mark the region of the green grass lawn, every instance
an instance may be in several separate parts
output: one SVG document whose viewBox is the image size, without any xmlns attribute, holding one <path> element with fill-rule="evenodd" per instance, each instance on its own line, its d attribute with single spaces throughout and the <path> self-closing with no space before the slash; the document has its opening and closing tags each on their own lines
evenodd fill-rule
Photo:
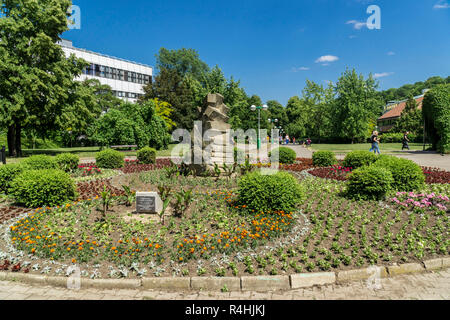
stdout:
<svg viewBox="0 0 450 320">
<path fill-rule="evenodd" d="M 28 149 L 24 149 L 23 152 L 25 157 L 38 154 L 44 154 L 48 155 L 55 156 L 62 153 L 70 153 L 78 155 L 82 159 L 91 159 L 95 158 L 96 153 L 100 151 L 100 147 L 78 147 L 74 148 L 67 148 L 45 149 L 34 149 L 36 150 Z M 158 150 L 156 156 L 159 157 L 169 157 L 172 151 L 176 144 L 170 144 L 168 150 Z M 7 158 L 7 163 L 16 163 L 21 161 L 25 158 Z M 132 151 L 120 151 L 126 156 L 136 156 L 136 151 L 130 150 Z"/>
<path fill-rule="evenodd" d="M 359 144 L 314 144 L 310 147 L 315 151 L 319 151 L 326 150 L 332 151 L 338 154 L 345 154 L 352 151 L 359 150 L 370 150 L 372 144 L 366 143 Z M 380 143 L 379 145 L 381 153 L 397 153 L 402 151 L 402 143 Z M 409 145 L 411 151 L 423 151 L 423 144 L 417 143 L 410 143 Z"/>
</svg>

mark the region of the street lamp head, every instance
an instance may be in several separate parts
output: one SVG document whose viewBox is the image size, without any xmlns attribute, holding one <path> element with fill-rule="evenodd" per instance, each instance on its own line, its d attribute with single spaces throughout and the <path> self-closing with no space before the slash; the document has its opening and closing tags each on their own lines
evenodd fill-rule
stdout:
<svg viewBox="0 0 450 320">
<path fill-rule="evenodd" d="M 254 105 L 253 105 L 250 107 L 252 111 L 254 111 L 258 108 Z"/>
<path fill-rule="evenodd" d="M 264 106 L 263 104 L 263 108 L 262 106 L 263 110 L 268 110 L 268 106 L 265 104 Z"/>
<path fill-rule="evenodd" d="M 273 120 L 277 123 L 278 121 L 278 119 Z"/>
<path fill-rule="evenodd" d="M 272 122 L 272 119 L 270 118 L 267 120 L 270 122 Z"/>
</svg>

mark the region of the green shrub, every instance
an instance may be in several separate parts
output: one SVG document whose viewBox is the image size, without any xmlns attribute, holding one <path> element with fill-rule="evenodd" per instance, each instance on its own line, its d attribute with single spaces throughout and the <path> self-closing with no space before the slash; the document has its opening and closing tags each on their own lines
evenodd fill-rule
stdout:
<svg viewBox="0 0 450 320">
<path fill-rule="evenodd" d="M 54 158 L 57 164 L 60 169 L 66 172 L 71 172 L 75 171 L 78 167 L 79 162 L 80 160 L 78 156 L 73 154 L 67 153 L 63 153 L 58 155 Z"/>
<path fill-rule="evenodd" d="M 272 152 L 277 151 L 278 151 L 279 157 L 279 163 L 288 164 L 292 164 L 295 162 L 296 158 L 296 152 L 290 148 L 284 147 L 280 147 L 269 153 L 269 154 L 270 159 L 272 156 Z"/>
<path fill-rule="evenodd" d="M 400 132 L 398 133 L 387 133 L 380 135 L 380 142 L 383 143 L 402 143 L 403 141 L 404 133 Z M 413 133 L 408 134 L 408 139 L 412 142 L 422 142 L 423 140 L 423 135 L 419 136 Z"/>
<path fill-rule="evenodd" d="M 9 190 L 8 190 L 13 179 L 18 175 L 24 171 L 24 166 L 20 164 L 16 164 L 12 163 L 14 164 L 8 164 L 0 166 L 0 193 L 5 193 L 7 194 Z"/>
<path fill-rule="evenodd" d="M 394 181 L 392 186 L 395 190 L 400 191 L 407 191 L 420 190 L 424 185 L 425 181 L 425 177 L 421 168 L 421 167 L 411 160 L 395 157 L 396 156 L 381 155 L 378 159 L 374 164 L 376 166 L 385 168 L 391 171 Z"/>
<path fill-rule="evenodd" d="M 96 154 L 96 163 L 97 167 L 107 169 L 115 169 L 120 168 L 124 166 L 124 155 L 118 151 L 110 149 L 106 149 L 102 151 L 101 151 Z"/>
<path fill-rule="evenodd" d="M 343 165 L 345 167 L 350 167 L 354 169 L 364 166 L 367 166 L 373 163 L 378 159 L 376 155 L 374 153 L 367 151 L 359 150 L 357 151 L 353 151 L 347 154 L 344 160 Z"/>
<path fill-rule="evenodd" d="M 337 164 L 337 160 L 335 155 L 333 152 L 329 151 L 316 151 L 318 152 L 314 152 L 312 157 L 314 166 L 324 167 L 331 166 Z"/>
<path fill-rule="evenodd" d="M 145 147 L 137 151 L 137 159 L 138 159 L 140 163 L 147 164 L 152 164 L 156 163 L 156 150 L 152 148 L 149 147 Z"/>
<path fill-rule="evenodd" d="M 69 200 L 73 200 L 77 197 L 75 182 L 70 178 L 69 174 L 60 170 L 50 169 L 44 170 L 33 170 L 25 171 L 20 174 L 12 181 L 8 192 L 15 198 L 16 203 L 32 208 L 47 206 L 54 206 L 63 204 Z"/>
<path fill-rule="evenodd" d="M 359 168 L 353 171 L 350 175 L 347 184 L 347 195 L 352 198 L 358 198 L 366 200 L 377 200 L 384 199 L 387 193 L 392 189 L 393 179 L 392 173 L 388 169 L 371 165 Z"/>
<path fill-rule="evenodd" d="M 258 170 L 245 175 L 239 182 L 239 192 L 238 201 L 241 205 L 245 205 L 248 209 L 252 209 L 258 212 L 262 211 L 266 212 L 279 210 L 280 211 L 290 212 L 295 209 L 297 204 L 303 200 L 304 194 L 304 190 L 293 176 L 286 172 L 278 172 L 272 175 L 263 175 Z"/>
<path fill-rule="evenodd" d="M 32 170 L 53 169 L 57 169 L 58 167 L 54 157 L 49 156 L 45 155 L 35 155 L 30 157 L 23 160 L 22 163 L 27 169 Z"/>
</svg>

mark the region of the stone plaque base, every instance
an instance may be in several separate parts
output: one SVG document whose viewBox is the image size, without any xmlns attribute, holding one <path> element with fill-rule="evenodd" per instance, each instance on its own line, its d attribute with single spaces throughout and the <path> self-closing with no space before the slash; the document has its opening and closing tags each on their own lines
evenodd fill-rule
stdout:
<svg viewBox="0 0 450 320">
<path fill-rule="evenodd" d="M 136 192 L 136 213 L 140 214 L 143 213 L 157 214 L 161 213 L 162 209 L 162 201 L 157 192 Z"/>
</svg>

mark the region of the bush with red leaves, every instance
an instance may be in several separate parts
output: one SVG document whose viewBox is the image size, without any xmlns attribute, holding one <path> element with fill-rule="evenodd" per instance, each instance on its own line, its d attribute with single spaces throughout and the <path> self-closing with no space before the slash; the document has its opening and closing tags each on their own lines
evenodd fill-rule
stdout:
<svg viewBox="0 0 450 320">
<path fill-rule="evenodd" d="M 426 167 L 422 167 L 426 180 L 427 185 L 428 184 L 445 184 L 450 183 L 450 172 L 446 171 L 436 168 Z"/>
<path fill-rule="evenodd" d="M 125 195 L 124 190 L 119 189 L 111 185 L 110 179 L 100 179 L 98 180 L 94 180 L 77 183 L 77 191 L 79 194 L 79 200 L 86 200 L 94 198 L 100 195 L 104 190 L 104 186 L 106 186 L 106 189 L 111 191 L 112 196 L 120 196 Z"/>
<path fill-rule="evenodd" d="M 326 167 L 316 168 L 308 172 L 310 173 L 310 174 L 321 178 L 332 179 L 340 181 L 345 181 L 348 179 L 348 175 L 352 172 L 351 168 L 347 167 L 337 166 L 334 166 L 330 167 Z"/>
<path fill-rule="evenodd" d="M 172 164 L 171 159 L 167 158 L 163 158 L 165 159 L 156 159 L 156 163 L 154 164 L 139 164 L 138 160 L 132 161 L 126 161 L 124 167 L 120 169 L 124 174 L 136 173 L 161 169 L 166 167 L 170 167 Z"/>
</svg>

